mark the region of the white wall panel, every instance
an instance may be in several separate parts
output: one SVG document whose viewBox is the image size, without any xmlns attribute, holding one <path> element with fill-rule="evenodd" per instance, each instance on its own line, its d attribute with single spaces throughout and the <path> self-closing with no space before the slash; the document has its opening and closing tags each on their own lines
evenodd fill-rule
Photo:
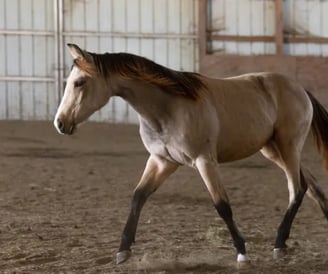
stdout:
<svg viewBox="0 0 328 274">
<path fill-rule="evenodd" d="M 8 89 L 7 96 L 7 103 L 8 105 L 7 110 L 7 114 L 9 119 L 20 119 L 20 115 L 21 111 L 20 112 L 19 95 L 19 83 L 15 82 L 11 82 L 7 84 L 7 91 Z"/>
<path fill-rule="evenodd" d="M 2 57 L 0 68 L 0 119 L 48 119 L 54 115 L 50 111 L 58 101 L 58 94 L 53 84 L 49 86 L 48 81 L 54 81 L 55 60 L 54 55 L 54 5 L 52 0 L 0 0 L 0 52 Z"/>
<path fill-rule="evenodd" d="M 308 37 L 328 37 L 328 1 L 316 0 L 288 0 L 284 2 L 285 14 L 285 28 L 289 34 L 297 36 Z M 328 56 L 328 50 L 327 45 L 323 45 L 310 43 L 291 43 L 284 48 L 286 48 L 285 52 L 294 55 Z"/>
<path fill-rule="evenodd" d="M 316 1 L 310 1 L 307 3 L 308 15 L 307 17 L 308 21 L 308 33 L 312 36 L 322 36 L 322 29 L 321 22 L 322 20 L 320 11 L 322 7 L 321 5 L 322 1 L 318 0 L 314 0 Z M 321 52 L 321 46 L 322 45 L 318 44 L 309 43 L 308 45 L 307 52 L 308 55 L 316 55 Z M 315 16 L 318 14 L 320 16 Z"/>
<path fill-rule="evenodd" d="M 321 35 L 324 37 L 328 37 L 328 1 L 325 1 L 321 3 L 321 11 L 320 15 L 321 19 L 321 25 L 322 31 Z M 321 52 L 322 56 L 328 56 L 328 45 L 322 45 L 321 48 Z"/>
<path fill-rule="evenodd" d="M 0 117 L 7 117 L 7 108 L 8 106 L 7 101 L 7 97 L 8 83 L 2 81 L 2 83 L 0 80 Z"/>
<path fill-rule="evenodd" d="M 251 36 L 252 32 L 251 18 L 252 16 L 251 1 L 247 0 L 245 1 L 239 1 L 237 4 L 237 21 L 238 35 L 240 35 Z M 238 53 L 242 55 L 247 55 L 251 53 L 252 51 L 250 42 L 243 42 L 238 44 Z M 254 10 L 253 10 L 254 13 L 258 11 Z"/>
<path fill-rule="evenodd" d="M 266 25 L 258 22 L 265 22 L 265 12 L 264 14 L 265 6 L 264 7 L 265 2 L 263 1 L 252 1 L 250 4 L 251 13 L 250 24 L 250 35 L 256 35 L 254 36 L 261 35 L 265 35 L 264 27 L 262 26 Z M 254 54 L 265 54 L 265 43 L 259 42 L 253 42 L 251 45 L 251 53 Z"/>
<path fill-rule="evenodd" d="M 0 75 L 6 75 L 7 73 L 7 66 L 6 49 L 6 40 L 4 35 L 0 35 L 0 63 L 1 61 L 0 70 Z"/>
<path fill-rule="evenodd" d="M 1 29 L 5 29 L 6 27 L 6 4 L 3 0 L 1 3 L 0 1 L 0 27 Z"/>
<path fill-rule="evenodd" d="M 20 71 L 21 75 L 29 76 L 33 76 L 33 66 L 34 62 L 30 59 L 34 58 L 34 51 L 33 46 L 34 42 L 32 36 L 24 36 L 20 37 L 20 41 L 23 46 L 20 49 L 20 55 L 23 57 L 21 58 Z M 29 56 L 28 57 L 28 58 L 25 57 Z"/>
<path fill-rule="evenodd" d="M 301 35 L 306 33 L 307 23 L 307 6 L 308 0 L 301 0 L 293 1 L 295 0 L 290 0 L 285 2 L 286 9 L 285 13 L 289 14 L 285 18 L 284 27 L 290 35 Z M 286 46 L 290 48 L 289 51 L 291 55 L 305 55 L 307 51 L 307 44 L 303 43 L 296 43 L 294 44 L 292 43 Z"/>
<path fill-rule="evenodd" d="M 54 118 L 54 116 L 58 106 L 58 100 L 59 100 L 57 92 L 48 92 L 47 95 L 48 104 L 47 105 L 47 116 L 45 119 L 49 120 L 53 120 Z M 55 87 L 54 83 L 48 82 L 47 85 L 47 90 L 55 91 Z M 42 119 L 44 119 L 43 117 Z"/>
<path fill-rule="evenodd" d="M 9 75 L 18 76 L 19 74 L 19 67 L 20 60 L 19 55 L 19 40 L 18 36 L 14 35 L 16 36 L 11 36 L 7 37 L 5 45 L 5 52 L 6 50 L 5 56 L 7 68 L 7 72 Z"/>
<path fill-rule="evenodd" d="M 264 0 L 264 9 L 263 11 L 264 15 L 263 34 L 266 35 L 270 36 L 275 34 L 275 5 L 274 1 L 270 0 Z M 275 44 L 273 43 L 265 43 L 264 48 L 265 46 L 265 50 L 264 53 L 267 54 L 274 54 L 275 52 Z"/>
<path fill-rule="evenodd" d="M 6 117 L 7 107 L 7 82 L 1 81 L 0 82 L 0 118 Z M 4 35 L 0 35 L 0 75 L 7 75 L 6 51 L 5 47 L 6 43 L 6 38 Z M 0 29 L 6 29 L 6 5 L 5 1 L 0 2 Z"/>
<path fill-rule="evenodd" d="M 34 96 L 35 98 L 34 89 L 34 83 L 30 82 L 23 82 L 21 85 L 21 90 L 22 90 L 21 94 L 22 108 L 22 112 L 24 115 L 20 118 L 27 120 L 33 120 L 35 116 L 35 106 L 34 108 L 35 101 Z"/>
<path fill-rule="evenodd" d="M 47 88 L 47 84 L 45 83 L 35 83 L 33 88 L 34 90 L 34 111 L 35 119 L 39 120 L 48 118 L 47 117 L 47 91 L 46 93 Z"/>
<path fill-rule="evenodd" d="M 225 15 L 224 20 L 225 21 L 220 24 L 224 24 L 221 26 L 217 26 L 218 32 L 218 33 L 227 34 L 237 35 L 238 33 L 238 25 L 236 21 L 238 17 L 238 10 L 237 8 L 238 0 L 234 0 L 230 1 L 226 6 L 225 4 L 225 0 L 223 0 L 222 7 L 224 7 L 225 8 L 221 11 L 223 12 L 224 10 Z M 221 50 L 218 50 L 218 53 L 235 54 L 239 52 L 238 47 L 238 43 L 236 42 L 222 42 L 222 46 Z M 222 31 L 219 30 L 222 29 Z"/>
<path fill-rule="evenodd" d="M 214 34 L 224 35 L 247 36 L 273 36 L 274 34 L 275 19 L 274 0 L 210 0 L 211 8 L 211 13 L 210 24 Z M 212 52 L 220 54 L 237 54 L 241 55 L 258 54 L 273 54 L 275 50 L 273 43 L 257 42 L 245 42 L 223 41 L 214 41 L 212 44 Z"/>
<path fill-rule="evenodd" d="M 211 18 L 210 23 L 214 34 L 229 35 L 252 36 L 273 36 L 275 32 L 275 0 L 211 0 Z M 293 36 L 312 37 L 328 37 L 328 1 L 316 0 L 283 0 L 284 30 Z M 275 54 L 275 47 L 274 43 L 270 43 L 258 42 L 254 43 L 246 42 L 232 42 L 216 41 L 212 43 L 212 49 L 214 53 L 225 54 L 238 54 L 242 55 L 257 54 Z M 301 55 L 327 56 L 328 46 L 311 43 L 293 43 L 289 44 L 284 44 L 284 54 Z"/>
</svg>

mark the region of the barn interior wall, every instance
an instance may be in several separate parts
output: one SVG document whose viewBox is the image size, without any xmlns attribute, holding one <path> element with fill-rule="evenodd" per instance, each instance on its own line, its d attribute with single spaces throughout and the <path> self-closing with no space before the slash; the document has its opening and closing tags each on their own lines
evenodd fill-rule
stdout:
<svg viewBox="0 0 328 274">
<path fill-rule="evenodd" d="M 49 120 L 53 118 L 61 95 L 65 78 L 68 74 L 72 61 L 64 45 L 69 42 L 77 44 L 91 51 L 100 52 L 130 52 L 147 57 L 161 64 L 177 70 L 198 71 L 199 67 L 198 44 L 198 12 L 199 0 L 23 0 L 0 0 L 0 119 Z M 209 0 L 211 4 L 209 24 L 214 34 L 235 35 L 251 35 L 273 36 L 275 31 L 275 17 L 274 0 Z M 283 0 L 284 31 L 296 35 L 306 35 L 316 37 L 328 37 L 328 1 L 314 0 Z M 210 46 L 214 54 L 224 56 L 275 55 L 275 47 L 273 42 L 213 41 Z M 137 115 L 128 105 L 119 98 L 115 98 L 101 110 L 92 116 L 90 120 L 116 122 L 137 123 Z M 290 56 L 313 56 L 324 57 L 328 56 L 328 44 L 289 43 L 284 45 L 283 54 Z M 211 69 L 201 71 L 216 76 L 226 76 L 217 70 L 216 74 Z M 240 72 L 232 67 L 228 74 L 235 74 Z M 323 58 L 318 64 L 326 63 Z"/>
<path fill-rule="evenodd" d="M 209 26 L 213 31 L 212 34 L 216 34 L 242 36 L 273 36 L 275 33 L 275 0 L 209 0 L 211 9 L 210 13 Z M 328 1 L 316 0 L 287 0 L 283 2 L 283 28 L 285 33 L 298 36 L 324 37 L 328 37 Z M 257 55 L 275 54 L 275 46 L 273 42 L 242 42 L 220 41 L 213 41 L 211 44 L 211 52 L 218 54 Z M 303 56 L 309 55 L 314 56 L 328 56 L 328 45 L 309 43 L 286 43 L 284 46 L 284 54 Z"/>
<path fill-rule="evenodd" d="M 282 73 L 298 80 L 308 89 L 315 93 L 324 105 L 328 105 L 327 87 L 328 83 L 326 72 L 328 68 L 328 1 L 315 0 L 205 0 L 200 2 L 208 11 L 206 17 L 201 12 L 199 26 L 201 38 L 200 43 L 200 71 L 209 75 L 222 77 L 251 72 L 269 71 Z"/>
<path fill-rule="evenodd" d="M 161 64 L 177 70 L 196 71 L 198 66 L 197 29 L 197 0 L 191 0 L 23 0 L 0 0 L 0 57 L 0 96 L 0 119 L 51 120 L 55 113 L 62 91 L 57 89 L 64 87 L 64 79 L 68 76 L 72 61 L 64 45 L 68 43 L 75 43 L 89 51 L 100 52 L 129 52 L 147 57 Z M 101 121 L 137 123 L 137 114 L 124 102 L 118 98 L 113 98 L 104 108 L 93 115 L 90 119 L 96 121 Z M 57 76 L 62 78 L 60 84 L 56 86 Z"/>
<path fill-rule="evenodd" d="M 53 56 L 54 48 L 54 42 L 53 5 L 52 1 L 34 0 L 27 0 L 23 1 L 13 0 L 1 0 L 0 3 L 0 113 L 0 119 L 50 119 L 51 114 L 55 109 L 58 101 L 57 94 L 54 90 L 54 81 L 53 77 L 54 67 L 54 60 Z"/>
</svg>

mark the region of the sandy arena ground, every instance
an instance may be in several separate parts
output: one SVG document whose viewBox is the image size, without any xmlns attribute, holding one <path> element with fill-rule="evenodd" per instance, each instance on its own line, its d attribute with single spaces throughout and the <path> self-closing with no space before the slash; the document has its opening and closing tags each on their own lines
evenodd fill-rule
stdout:
<svg viewBox="0 0 328 274">
<path fill-rule="evenodd" d="M 294 223 L 289 244 L 289 253 L 283 260 L 272 261 L 272 249 L 277 227 L 287 205 L 288 193 L 284 175 L 279 169 L 259 155 L 234 163 L 222 165 L 222 177 L 230 198 L 236 221 L 246 239 L 251 265 L 241 270 L 236 269 L 235 252 L 225 226 L 216 213 L 204 185 L 196 171 L 185 167 L 180 168 L 150 199 L 143 210 L 131 259 L 118 267 L 115 263 L 115 256 L 120 240 L 120 236 L 128 214 L 132 191 L 142 172 L 148 155 L 140 140 L 137 126 L 87 123 L 72 137 L 59 136 L 50 122 L 0 122 L 0 245 L 0 273 L 228 273 L 298 273 L 328 273 L 328 225 L 318 207 L 306 196 Z M 303 155 L 303 162 L 315 174 L 324 190 L 328 194 L 328 174 L 324 173 L 322 161 L 310 139 Z"/>
</svg>

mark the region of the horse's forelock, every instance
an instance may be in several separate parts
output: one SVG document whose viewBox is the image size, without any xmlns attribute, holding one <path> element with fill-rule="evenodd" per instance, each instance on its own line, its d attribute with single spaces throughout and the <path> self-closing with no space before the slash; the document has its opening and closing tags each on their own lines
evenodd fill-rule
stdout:
<svg viewBox="0 0 328 274">
<path fill-rule="evenodd" d="M 97 71 L 97 69 L 95 65 L 94 64 L 83 59 L 74 59 L 74 65 L 78 67 L 78 68 L 86 73 L 90 76 L 94 75 Z"/>
</svg>

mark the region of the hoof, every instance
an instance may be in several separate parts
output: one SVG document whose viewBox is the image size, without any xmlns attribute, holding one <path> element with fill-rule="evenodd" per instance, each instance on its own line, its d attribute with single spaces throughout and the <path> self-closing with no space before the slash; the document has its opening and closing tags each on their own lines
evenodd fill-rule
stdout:
<svg viewBox="0 0 328 274">
<path fill-rule="evenodd" d="M 237 259 L 237 268 L 244 268 L 250 265 L 250 262 L 248 258 L 245 254 L 238 254 Z"/>
<path fill-rule="evenodd" d="M 116 255 L 116 264 L 120 264 L 124 262 L 129 259 L 131 255 L 131 251 L 129 250 L 123 250 L 125 251 L 118 252 Z"/>
<path fill-rule="evenodd" d="M 273 259 L 279 259 L 285 256 L 286 254 L 286 248 L 274 248 L 273 251 Z"/>
<path fill-rule="evenodd" d="M 245 254 L 238 254 L 237 258 L 237 262 L 244 262 L 249 261 L 249 260 Z"/>
</svg>

